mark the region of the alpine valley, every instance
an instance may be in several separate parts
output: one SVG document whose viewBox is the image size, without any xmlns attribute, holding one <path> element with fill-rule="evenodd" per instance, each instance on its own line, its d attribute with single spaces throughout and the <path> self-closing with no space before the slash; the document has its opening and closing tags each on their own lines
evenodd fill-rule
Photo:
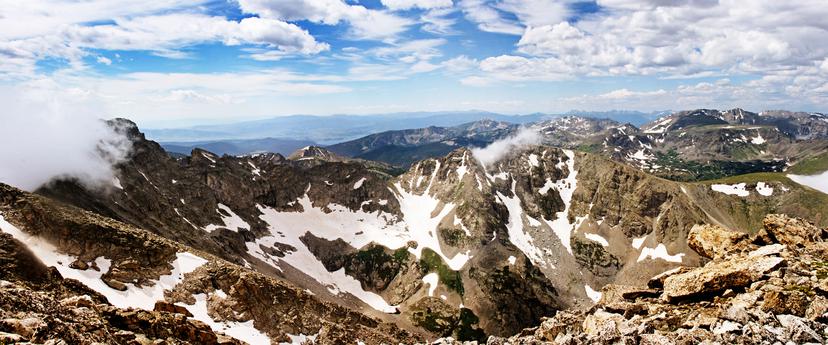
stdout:
<svg viewBox="0 0 828 345">
<path fill-rule="evenodd" d="M 113 180 L 93 185 L 70 177 L 58 178 L 30 193 L 0 182 L 0 343 L 75 344 L 395 344 L 399 343 L 582 344 L 822 343 L 828 340 L 828 118 L 821 113 L 699 109 L 669 114 L 641 126 L 572 113 L 562 117 L 536 117 L 523 123 L 485 119 L 463 124 L 381 132 L 328 146 L 307 146 L 288 156 L 264 152 L 221 156 L 197 147 L 188 154 L 169 153 L 124 118 L 106 123 L 130 140 L 132 148 L 127 159 L 116 164 Z"/>
</svg>

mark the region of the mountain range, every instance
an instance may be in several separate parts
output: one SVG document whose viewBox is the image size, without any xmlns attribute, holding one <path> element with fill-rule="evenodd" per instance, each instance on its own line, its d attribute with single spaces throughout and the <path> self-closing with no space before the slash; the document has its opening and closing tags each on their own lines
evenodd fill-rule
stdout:
<svg viewBox="0 0 828 345">
<path fill-rule="evenodd" d="M 828 327 L 828 276 L 825 272 L 828 214 L 828 193 L 800 177 L 828 172 L 828 119 L 823 114 L 782 112 L 751 113 L 738 109 L 678 111 L 639 127 L 611 120 L 572 116 L 515 123 L 490 119 L 449 126 L 383 132 L 325 147 L 308 145 L 289 155 L 274 153 L 221 155 L 196 147 L 186 155 L 171 154 L 126 119 L 111 120 L 110 125 L 123 131 L 133 145 L 129 157 L 116 165 L 113 179 L 95 187 L 67 176 L 29 193 L 0 183 L 0 340 L 5 341 L 141 344 L 156 341 L 196 344 L 367 343 L 484 342 L 494 344 L 552 342 L 572 344 L 742 342 L 763 339 L 785 342 L 821 342 Z"/>
</svg>

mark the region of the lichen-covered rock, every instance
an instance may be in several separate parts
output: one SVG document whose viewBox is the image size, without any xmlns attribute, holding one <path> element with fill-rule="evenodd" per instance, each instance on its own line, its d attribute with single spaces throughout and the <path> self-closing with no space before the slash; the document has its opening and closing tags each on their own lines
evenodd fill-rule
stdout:
<svg viewBox="0 0 828 345">
<path fill-rule="evenodd" d="M 669 300 L 675 300 L 719 292 L 731 288 L 741 288 L 749 285 L 784 262 L 784 259 L 776 257 L 766 257 L 755 259 L 736 259 L 720 262 L 711 262 L 703 267 L 692 270 L 686 273 L 674 275 L 667 278 L 664 283 L 664 296 Z"/>
<path fill-rule="evenodd" d="M 725 256 L 731 251 L 738 250 L 737 245 L 748 238 L 747 234 L 729 230 L 717 225 L 708 225 L 695 225 L 688 234 L 687 240 L 689 247 L 698 253 L 708 258 L 713 258 Z"/>
<path fill-rule="evenodd" d="M 764 228 L 773 241 L 790 246 L 802 246 L 807 243 L 812 242 L 819 242 L 824 240 L 826 236 L 825 231 L 804 220 L 797 218 L 791 218 L 783 215 L 772 214 L 766 216 L 763 222 Z"/>
</svg>

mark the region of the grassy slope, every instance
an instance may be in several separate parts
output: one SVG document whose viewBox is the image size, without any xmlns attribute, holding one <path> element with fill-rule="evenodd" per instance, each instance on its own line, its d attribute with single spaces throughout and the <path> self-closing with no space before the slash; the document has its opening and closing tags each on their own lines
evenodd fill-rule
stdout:
<svg viewBox="0 0 828 345">
<path fill-rule="evenodd" d="M 788 173 L 800 175 L 814 175 L 828 170 L 828 152 L 823 152 L 823 153 L 804 159 L 798 163 L 788 169 Z"/>
<path fill-rule="evenodd" d="M 708 185 L 717 183 L 730 184 L 743 183 L 754 184 L 758 182 L 779 182 L 788 187 L 790 191 L 785 193 L 785 197 L 782 201 L 784 208 L 777 210 L 781 212 L 787 210 L 790 215 L 797 216 L 802 216 L 806 214 L 810 214 L 815 216 L 820 219 L 808 219 L 818 223 L 826 223 L 828 212 L 828 194 L 823 193 L 806 186 L 800 185 L 786 177 L 785 173 L 752 173 L 711 180 L 701 181 L 696 183 Z M 823 215 L 821 218 L 817 215 Z"/>
</svg>

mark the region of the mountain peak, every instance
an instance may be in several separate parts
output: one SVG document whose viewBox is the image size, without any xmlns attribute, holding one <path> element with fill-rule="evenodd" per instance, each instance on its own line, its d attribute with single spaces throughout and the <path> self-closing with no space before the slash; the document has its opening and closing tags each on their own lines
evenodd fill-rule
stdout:
<svg viewBox="0 0 828 345">
<path fill-rule="evenodd" d="M 311 145 L 302 148 L 294 152 L 288 156 L 288 160 L 308 160 L 315 159 L 327 161 L 340 161 L 344 159 L 325 148 L 317 146 Z"/>
</svg>

